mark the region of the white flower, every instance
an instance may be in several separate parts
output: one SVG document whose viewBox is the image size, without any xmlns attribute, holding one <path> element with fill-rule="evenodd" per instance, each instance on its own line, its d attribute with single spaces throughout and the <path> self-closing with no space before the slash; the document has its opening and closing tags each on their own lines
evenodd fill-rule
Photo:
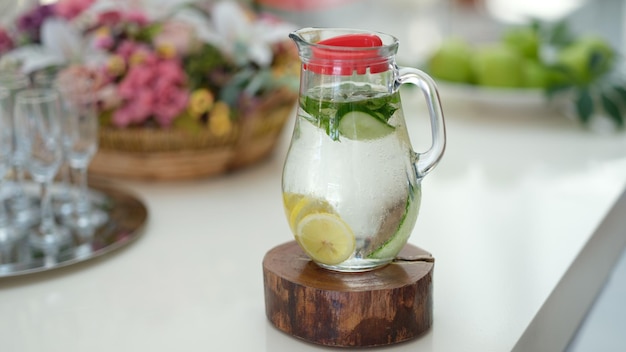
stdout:
<svg viewBox="0 0 626 352">
<path fill-rule="evenodd" d="M 69 23 L 64 20 L 56 18 L 49 18 L 43 24 L 41 30 L 41 45 L 33 44 L 19 47 L 3 55 L 2 60 L 2 65 L 6 65 L 7 62 L 19 62 L 21 70 L 25 73 L 29 73 L 52 66 L 61 65 L 78 62 L 85 63 L 96 60 L 99 56 L 87 47 L 85 39 L 81 36 L 80 32 Z"/>
<path fill-rule="evenodd" d="M 270 66 L 273 56 L 271 45 L 277 42 L 285 40 L 290 32 L 295 29 L 292 25 L 280 22 L 271 22 L 262 18 L 252 19 L 238 3 L 230 1 L 224 1 L 214 4 L 211 13 L 212 27 L 213 31 L 205 30 L 198 36 L 207 42 L 216 46 L 223 52 L 229 55 L 241 65 L 251 61 L 262 67 Z"/>
</svg>

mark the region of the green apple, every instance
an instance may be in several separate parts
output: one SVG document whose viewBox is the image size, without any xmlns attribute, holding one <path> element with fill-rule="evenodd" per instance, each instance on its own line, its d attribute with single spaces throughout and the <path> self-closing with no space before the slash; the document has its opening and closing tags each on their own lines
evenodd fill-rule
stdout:
<svg viewBox="0 0 626 352">
<path fill-rule="evenodd" d="M 427 64 L 429 73 L 435 78 L 454 82 L 467 83 L 472 81 L 471 57 L 472 49 L 470 45 L 463 39 L 455 37 L 450 37 L 443 40 L 441 45 L 429 59 Z"/>
<path fill-rule="evenodd" d="M 569 70 L 574 80 L 580 83 L 588 83 L 598 76 L 606 72 L 612 67 L 615 53 L 611 46 L 603 38 L 593 36 L 582 37 L 560 51 L 558 55 L 557 62 Z M 594 64 L 592 70 L 592 58 L 596 55 L 598 61 Z"/>
<path fill-rule="evenodd" d="M 526 27 L 511 27 L 504 32 L 501 41 L 511 48 L 519 52 L 523 56 L 529 59 L 535 60 L 538 59 L 539 51 L 539 36 L 537 32 L 534 28 L 528 26 Z"/>
<path fill-rule="evenodd" d="M 516 51 L 501 43 L 491 43 L 478 48 L 472 58 L 472 65 L 476 83 L 483 86 L 498 87 L 524 87 L 524 65 L 525 59 Z"/>
<path fill-rule="evenodd" d="M 548 67 L 547 78 L 547 86 L 554 86 L 552 87 L 565 86 L 571 84 L 571 81 L 567 74 L 561 70 L 554 69 L 553 67 Z"/>
<path fill-rule="evenodd" d="M 550 78 L 548 70 L 546 67 L 537 61 L 533 60 L 525 60 L 523 72 L 524 76 L 524 86 L 528 88 L 543 88 L 547 87 L 550 81 Z"/>
</svg>

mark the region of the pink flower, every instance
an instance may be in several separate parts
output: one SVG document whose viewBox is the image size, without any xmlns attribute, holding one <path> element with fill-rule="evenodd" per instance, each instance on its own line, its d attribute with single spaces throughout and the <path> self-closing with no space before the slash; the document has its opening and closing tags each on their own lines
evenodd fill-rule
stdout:
<svg viewBox="0 0 626 352">
<path fill-rule="evenodd" d="M 149 67 L 143 66 L 135 66 L 129 70 L 128 74 L 123 78 L 118 87 L 118 92 L 122 98 L 131 99 L 136 95 L 138 91 L 152 84 L 154 82 L 150 82 L 155 78 Z"/>
<path fill-rule="evenodd" d="M 157 55 L 147 45 L 143 43 L 139 43 L 131 40 L 124 40 L 118 47 L 115 53 L 123 58 L 129 66 L 140 64 L 144 65 L 147 64 L 154 64 L 157 60 Z"/>
<path fill-rule="evenodd" d="M 164 23 L 164 24 L 160 31 L 153 40 L 154 45 L 158 48 L 161 47 L 169 47 L 173 49 L 179 57 L 191 52 L 197 42 L 196 39 L 193 27 L 187 23 L 179 21 L 169 21 Z"/>
<path fill-rule="evenodd" d="M 108 83 L 101 87 L 98 93 L 99 107 L 101 111 L 105 111 L 115 109 L 121 105 L 121 98 L 118 93 L 117 88 L 114 84 Z"/>
<path fill-rule="evenodd" d="M 0 28 L 0 54 L 2 54 L 9 51 L 14 48 L 14 43 L 12 39 L 4 28 Z"/>
<path fill-rule="evenodd" d="M 148 19 L 144 13 L 137 11 L 130 11 L 124 14 L 124 16 L 126 21 L 137 24 L 142 26 L 147 24 L 149 23 Z"/>
<path fill-rule="evenodd" d="M 154 112 L 156 121 L 163 127 L 169 127 L 177 116 L 187 107 L 188 95 L 187 91 L 172 85 L 160 85 L 160 87 L 154 90 Z"/>
<path fill-rule="evenodd" d="M 99 29 L 95 31 L 94 46 L 97 48 L 106 50 L 110 49 L 115 45 L 115 41 L 108 27 L 103 26 L 99 28 Z"/>
<path fill-rule="evenodd" d="M 116 53 L 126 60 L 128 60 L 133 53 L 134 52 L 138 49 L 141 44 L 131 40 L 124 40 L 118 47 L 116 51 Z"/>
<path fill-rule="evenodd" d="M 105 11 L 98 14 L 97 20 L 96 22 L 98 26 L 105 26 L 110 27 L 115 25 L 121 22 L 123 18 L 123 13 L 117 10 L 111 10 L 109 11 Z"/>
<path fill-rule="evenodd" d="M 106 83 L 106 79 L 102 74 L 100 70 L 80 65 L 72 65 L 59 72 L 55 80 L 55 83 L 60 90 L 67 95 L 66 98 L 74 98 L 78 101 L 84 100 L 88 100 L 97 104 L 100 100 L 100 92 Z"/>
<path fill-rule="evenodd" d="M 181 85 L 184 83 L 185 77 L 184 73 L 181 68 L 179 62 L 175 60 L 162 60 L 156 64 L 157 75 L 161 78 L 160 81 L 169 84 Z"/>
<path fill-rule="evenodd" d="M 354 0 L 284 0 L 258 0 L 258 3 L 262 5 L 272 7 L 283 10 L 292 11 L 297 11 L 318 10 L 331 8 L 342 4 L 350 2 Z"/>
<path fill-rule="evenodd" d="M 188 97 L 185 75 L 180 64 L 177 60 L 168 60 L 158 59 L 153 54 L 151 59 L 130 67 L 127 73 L 118 86 L 118 93 L 122 100 L 122 106 L 116 110 L 113 116 L 113 123 L 119 127 L 125 127 L 129 125 L 143 123 L 153 116 L 159 125 L 165 127 L 170 126 L 176 117 L 186 108 Z"/>
<path fill-rule="evenodd" d="M 123 105 L 115 111 L 112 118 L 114 124 L 118 127 L 125 127 L 134 124 L 140 124 L 147 120 L 152 113 L 153 107 L 153 94 L 150 90 L 146 90 L 144 86 L 144 89 L 133 92 L 132 96 L 126 96 L 127 99 L 124 105 Z"/>
<path fill-rule="evenodd" d="M 96 48 L 101 49 L 108 49 L 112 48 L 115 43 L 113 38 L 112 37 L 107 35 L 102 35 L 104 36 L 97 36 L 95 39 L 94 44 Z"/>
<path fill-rule="evenodd" d="M 124 23 L 128 23 L 137 25 L 142 26 L 147 25 L 149 22 L 148 18 L 142 13 L 137 11 L 131 11 L 125 12 L 118 10 L 107 10 L 109 11 L 104 11 L 98 14 L 97 20 L 96 22 L 97 26 L 102 26 L 113 27 L 119 24 Z"/>
<path fill-rule="evenodd" d="M 127 108 L 129 108 L 133 111 L 132 122 L 138 124 L 144 122 L 151 114 L 153 110 L 154 96 L 153 92 L 146 90 L 142 90 L 137 92 L 136 92 L 132 100 L 127 104 Z"/>
<path fill-rule="evenodd" d="M 57 15 L 66 19 L 71 19 L 77 16 L 92 5 L 96 0 L 59 0 L 55 5 L 54 11 Z"/>
<path fill-rule="evenodd" d="M 155 52 L 146 46 L 142 45 L 137 47 L 135 51 L 132 53 L 128 59 L 129 66 L 138 65 L 151 65 L 157 62 L 158 58 Z"/>
</svg>

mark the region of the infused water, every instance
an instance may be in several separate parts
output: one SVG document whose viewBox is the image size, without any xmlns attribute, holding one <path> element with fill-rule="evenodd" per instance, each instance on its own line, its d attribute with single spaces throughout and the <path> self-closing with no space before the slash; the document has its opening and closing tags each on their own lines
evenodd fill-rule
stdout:
<svg viewBox="0 0 626 352">
<path fill-rule="evenodd" d="M 400 104 L 400 92 L 389 93 L 386 87 L 367 84 L 344 83 L 340 85 L 316 86 L 301 96 L 291 144 L 283 172 L 283 197 L 286 216 L 295 238 L 307 254 L 320 266 L 339 271 L 360 271 L 369 270 L 391 262 L 406 243 L 413 229 L 420 208 L 421 190 L 415 167 L 416 154 L 412 151 Z"/>
</svg>

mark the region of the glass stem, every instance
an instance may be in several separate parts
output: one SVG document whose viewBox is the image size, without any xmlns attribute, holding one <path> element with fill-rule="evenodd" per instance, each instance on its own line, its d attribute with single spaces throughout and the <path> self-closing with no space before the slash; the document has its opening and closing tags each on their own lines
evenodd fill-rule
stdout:
<svg viewBox="0 0 626 352">
<path fill-rule="evenodd" d="M 6 226 L 8 226 L 8 214 L 7 207 L 3 198 L 0 198 L 0 228 Z M 2 176 L 0 176 L 0 194 L 1 196 L 4 184 L 4 183 L 2 179 Z"/>
<path fill-rule="evenodd" d="M 24 184 L 25 182 L 25 171 L 23 166 L 21 165 L 16 164 L 13 168 L 14 173 L 16 194 L 17 199 L 22 200 L 25 198 Z"/>
<path fill-rule="evenodd" d="M 53 234 L 55 230 L 55 225 L 54 216 L 52 211 L 51 196 L 50 198 L 49 186 L 50 182 L 46 181 L 41 183 L 41 216 L 40 231 L 44 236 L 44 237 L 50 234 Z"/>
<path fill-rule="evenodd" d="M 2 242 L 6 241 L 11 239 L 4 237 L 9 233 L 10 227 L 7 210 L 4 199 L 0 197 L 0 264 L 10 263 L 9 259 L 11 254 L 11 246 L 6 243 Z M 2 194 L 3 184 L 1 175 L 0 178 L 0 194 Z M 5 232 L 5 236 L 3 236 L 3 232 Z"/>
<path fill-rule="evenodd" d="M 10 234 L 11 229 L 10 227 L 7 209 L 4 199 L 0 197 L 0 264 L 10 263 L 11 252 L 12 246 L 6 241 L 11 241 Z M 0 177 L 0 194 L 2 194 L 2 188 L 3 186 L 2 177 Z"/>
<path fill-rule="evenodd" d="M 78 194 L 76 204 L 76 210 L 78 215 L 85 215 L 89 212 L 90 208 L 90 204 L 88 195 L 87 168 L 85 167 L 78 168 L 74 168 L 74 172 L 76 176 L 78 185 Z"/>
<path fill-rule="evenodd" d="M 68 197 L 70 194 L 70 168 L 67 162 L 63 161 L 60 167 L 60 187 L 61 197 Z"/>
</svg>

